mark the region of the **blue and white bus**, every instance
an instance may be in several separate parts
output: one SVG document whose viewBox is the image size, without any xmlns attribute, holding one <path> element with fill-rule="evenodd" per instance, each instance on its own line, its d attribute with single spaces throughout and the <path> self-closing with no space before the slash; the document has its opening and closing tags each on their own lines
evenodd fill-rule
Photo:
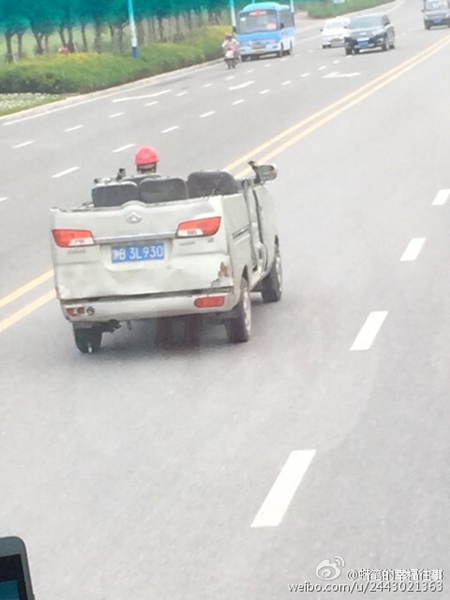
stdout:
<svg viewBox="0 0 450 600">
<path fill-rule="evenodd" d="M 240 47 L 240 52 L 243 60 L 267 54 L 276 54 L 280 57 L 286 54 L 291 54 L 295 44 L 295 17 L 289 6 L 275 2 L 256 2 L 248 5 L 239 12 L 236 25 L 237 37 Z"/>
</svg>

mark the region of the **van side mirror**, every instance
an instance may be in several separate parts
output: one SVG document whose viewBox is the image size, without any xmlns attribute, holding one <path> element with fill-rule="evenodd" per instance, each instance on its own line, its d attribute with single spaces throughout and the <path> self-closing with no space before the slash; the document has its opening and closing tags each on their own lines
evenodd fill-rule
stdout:
<svg viewBox="0 0 450 600">
<path fill-rule="evenodd" d="M 255 172 L 256 176 L 256 182 L 264 184 L 265 182 L 273 180 L 277 178 L 277 170 L 275 166 L 271 164 L 259 165 L 254 162 L 255 161 L 250 161 L 249 164 Z"/>
</svg>

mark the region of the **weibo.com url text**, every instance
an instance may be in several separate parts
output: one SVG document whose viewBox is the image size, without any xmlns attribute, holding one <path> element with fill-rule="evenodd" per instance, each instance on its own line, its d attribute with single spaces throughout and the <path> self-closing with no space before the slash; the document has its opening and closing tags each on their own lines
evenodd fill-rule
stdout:
<svg viewBox="0 0 450 600">
<path fill-rule="evenodd" d="M 326 592 L 367 593 L 388 591 L 391 592 L 417 592 L 421 593 L 432 592 L 443 592 L 443 581 L 370 581 L 360 582 L 354 581 L 350 583 L 340 584 L 336 583 L 322 584 L 313 584 L 310 582 L 305 582 L 301 584 L 288 584 L 288 592 Z"/>
</svg>

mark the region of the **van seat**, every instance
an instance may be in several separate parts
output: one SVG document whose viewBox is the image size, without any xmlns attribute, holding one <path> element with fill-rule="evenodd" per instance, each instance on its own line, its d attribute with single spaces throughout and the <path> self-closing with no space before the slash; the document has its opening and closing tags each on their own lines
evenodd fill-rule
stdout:
<svg viewBox="0 0 450 600">
<path fill-rule="evenodd" d="M 221 171 L 199 171 L 189 174 L 187 181 L 187 185 L 190 198 L 196 198 L 205 196 L 228 195 L 237 194 L 240 190 L 237 182 L 232 175 L 227 172 Z"/>
<path fill-rule="evenodd" d="M 187 199 L 188 197 L 188 191 L 186 183 L 182 178 L 144 178 L 139 185 L 139 193 L 141 201 L 149 204 L 154 203 Z"/>
<path fill-rule="evenodd" d="M 139 200 L 139 190 L 137 185 L 132 182 L 127 182 L 121 183 L 108 184 L 97 184 L 92 190 L 91 194 L 94 207 L 114 207 L 119 206 L 129 201 L 135 200 Z"/>
</svg>

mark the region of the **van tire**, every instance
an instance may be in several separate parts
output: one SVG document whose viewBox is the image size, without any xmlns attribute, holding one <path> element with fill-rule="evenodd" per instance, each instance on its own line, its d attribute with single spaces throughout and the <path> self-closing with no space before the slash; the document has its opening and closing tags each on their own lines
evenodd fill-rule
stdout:
<svg viewBox="0 0 450 600">
<path fill-rule="evenodd" d="M 75 345 L 80 352 L 84 354 L 90 354 L 98 352 L 101 346 L 102 336 L 102 331 L 96 327 L 92 327 L 87 329 L 82 329 L 74 328 L 73 332 L 74 332 Z"/>
<path fill-rule="evenodd" d="M 277 302 L 280 301 L 282 294 L 282 271 L 281 256 L 278 244 L 275 244 L 275 253 L 273 263 L 269 272 L 262 282 L 262 289 L 261 287 L 262 298 L 265 303 Z"/>
<path fill-rule="evenodd" d="M 237 307 L 235 309 L 237 316 L 228 320 L 227 323 L 228 336 L 231 343 L 242 343 L 246 342 L 250 339 L 251 331 L 251 300 L 248 282 L 242 277 L 240 289 L 240 298 Z"/>
</svg>

